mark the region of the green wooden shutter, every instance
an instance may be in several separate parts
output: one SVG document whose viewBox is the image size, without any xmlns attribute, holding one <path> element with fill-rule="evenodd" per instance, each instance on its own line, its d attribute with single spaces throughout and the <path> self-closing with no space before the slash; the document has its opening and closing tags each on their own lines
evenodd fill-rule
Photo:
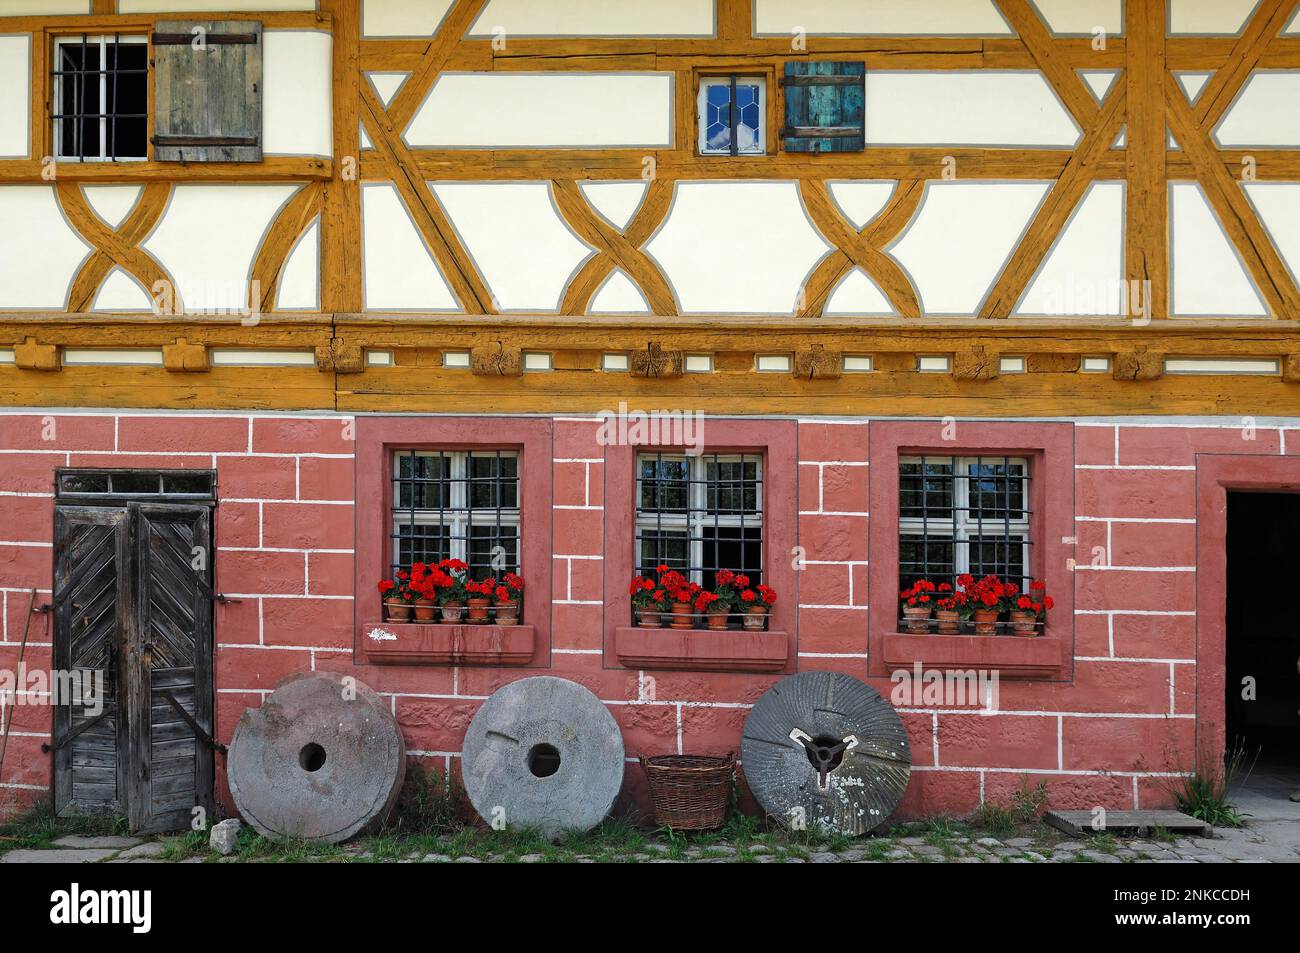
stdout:
<svg viewBox="0 0 1300 953">
<path fill-rule="evenodd" d="M 200 162 L 256 162 L 262 160 L 262 23 L 254 21 L 159 21 L 153 35 L 155 86 L 155 113 L 154 158 L 159 161 Z"/>
<path fill-rule="evenodd" d="M 865 147 L 864 120 L 865 84 L 865 63 L 859 62 L 825 61 L 821 62 L 794 61 L 786 63 L 782 83 L 785 99 L 784 147 L 787 152 L 838 152 L 863 151 Z"/>
</svg>

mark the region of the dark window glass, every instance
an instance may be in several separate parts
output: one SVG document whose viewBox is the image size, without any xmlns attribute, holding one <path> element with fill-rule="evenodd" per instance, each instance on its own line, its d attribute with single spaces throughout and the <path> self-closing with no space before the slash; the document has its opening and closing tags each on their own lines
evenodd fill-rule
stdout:
<svg viewBox="0 0 1300 953">
<path fill-rule="evenodd" d="M 450 557 L 469 563 L 473 580 L 519 572 L 520 560 L 519 459 L 517 451 L 427 451 L 398 450 L 393 457 L 392 570 L 409 569 L 413 562 L 435 563 Z"/>
<path fill-rule="evenodd" d="M 115 45 L 111 43 L 106 48 L 109 72 L 106 78 L 105 103 L 107 118 L 107 155 L 116 158 L 144 158 L 147 154 L 147 120 L 148 104 L 147 45 L 135 43 Z"/>
<path fill-rule="evenodd" d="M 147 155 L 148 119 L 148 48 L 146 44 L 115 36 L 97 37 L 89 35 L 56 44 L 53 75 L 55 83 L 55 135 L 60 157 L 87 160 L 116 159 L 144 159 Z"/>
<path fill-rule="evenodd" d="M 762 460 L 756 455 L 706 454 L 690 457 L 650 453 L 639 455 L 637 467 L 636 553 L 639 573 L 653 575 L 657 566 L 666 564 L 706 588 L 714 588 L 718 570 L 728 569 L 749 575 L 752 586 L 763 580 Z"/>
<path fill-rule="evenodd" d="M 107 474 L 62 474 L 60 481 L 60 491 L 67 493 L 109 493 L 109 480 Z"/>
<path fill-rule="evenodd" d="M 991 573 L 1024 587 L 1029 584 L 1030 511 L 1028 501 L 1029 471 L 1025 460 L 1007 457 L 945 457 L 928 455 L 899 461 L 899 590 L 909 588 L 917 579 L 953 583 L 958 575 L 968 572 L 978 578 Z"/>
</svg>

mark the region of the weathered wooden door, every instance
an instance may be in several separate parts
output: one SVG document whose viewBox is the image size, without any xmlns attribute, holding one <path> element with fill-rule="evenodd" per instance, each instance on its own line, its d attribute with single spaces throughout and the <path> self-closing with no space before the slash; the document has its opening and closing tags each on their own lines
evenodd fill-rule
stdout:
<svg viewBox="0 0 1300 953">
<path fill-rule="evenodd" d="M 210 510 L 208 506 L 133 502 L 116 505 L 56 505 L 55 568 L 55 667 L 103 671 L 103 705 L 89 708 L 79 699 L 60 698 L 55 717 L 55 801 L 60 814 L 82 811 L 126 813 L 133 831 L 149 832 L 189 827 L 196 807 L 210 814 L 212 807 L 212 643 L 210 569 Z"/>
<path fill-rule="evenodd" d="M 128 628 L 130 554 L 127 509 L 92 506 L 58 506 L 55 513 L 54 620 L 54 672 L 74 675 L 81 684 L 88 678 L 96 696 L 89 699 L 57 697 L 54 712 L 54 792 L 56 812 L 122 813 L 127 785 L 127 762 L 120 754 L 126 747 L 125 721 L 121 718 L 119 665 L 124 633 Z"/>
</svg>

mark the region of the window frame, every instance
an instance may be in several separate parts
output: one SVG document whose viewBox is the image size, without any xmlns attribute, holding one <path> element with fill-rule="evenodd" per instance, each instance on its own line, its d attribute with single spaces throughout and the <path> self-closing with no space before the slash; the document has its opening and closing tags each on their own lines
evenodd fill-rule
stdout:
<svg viewBox="0 0 1300 953">
<path fill-rule="evenodd" d="M 141 32 L 116 32 L 105 26 L 100 33 L 92 33 L 89 29 L 74 33 L 58 34 L 51 37 L 49 75 L 51 83 L 48 133 L 51 140 L 49 154 L 59 163 L 132 163 L 149 162 L 152 158 L 151 130 L 154 116 L 153 101 L 152 62 L 153 58 L 152 41 L 148 30 Z M 116 157 L 107 154 L 109 117 L 106 106 L 108 72 L 105 68 L 107 48 L 113 45 L 139 45 L 145 48 L 145 75 L 144 154 Z M 61 114 L 63 87 L 66 80 L 62 73 L 60 61 L 60 48 L 66 46 L 81 46 L 84 42 L 88 48 L 98 47 L 100 57 L 99 76 L 99 156 L 64 154 L 62 148 L 63 119 L 55 118 Z"/>
<path fill-rule="evenodd" d="M 799 595 L 794 546 L 798 545 L 797 422 L 792 420 L 762 420 L 709 417 L 706 431 L 720 439 L 703 447 L 704 454 L 761 456 L 763 472 L 761 511 L 763 515 L 762 561 L 766 583 L 779 592 L 769 616 L 768 632 L 788 633 L 786 665 L 779 671 L 795 672 L 797 654 L 796 623 Z M 625 670 L 616 651 L 616 630 L 629 628 L 632 615 L 628 584 L 636 570 L 637 455 L 644 453 L 683 454 L 684 444 L 656 443 L 633 444 L 629 442 L 605 447 L 604 588 L 605 592 L 603 658 L 606 669 Z M 740 639 L 754 636 L 739 630 L 728 630 L 717 635 Z M 746 671 L 742 662 L 731 668 L 713 668 L 717 671 Z"/>
<path fill-rule="evenodd" d="M 515 531 L 515 562 L 513 567 L 501 571 L 517 572 L 522 558 L 520 541 L 522 516 L 521 504 L 522 474 L 516 462 L 515 503 L 513 507 L 484 507 L 477 510 L 469 506 L 470 458 L 476 456 L 491 458 L 494 454 L 519 460 L 519 452 L 512 448 L 496 448 L 474 447 L 459 449 L 399 448 L 392 449 L 389 464 L 392 483 L 395 488 L 405 482 L 397 473 L 398 461 L 403 454 L 427 455 L 431 457 L 439 454 L 451 458 L 447 479 L 449 499 L 446 507 L 403 507 L 395 502 L 390 508 L 391 567 L 395 570 L 403 565 L 400 560 L 401 544 L 400 525 L 447 526 L 448 557 L 471 563 L 471 531 L 474 526 L 512 527 Z M 411 520 L 403 525 L 398 520 L 401 514 L 409 514 Z M 417 515 L 438 517 L 416 519 Z M 450 514 L 446 519 L 438 516 L 442 513 Z"/>
<path fill-rule="evenodd" d="M 868 539 L 870 609 L 868 624 L 868 675 L 888 677 L 897 666 L 886 660 L 885 639 L 899 633 L 898 585 L 899 575 L 900 458 L 917 455 L 1018 457 L 1027 459 L 1031 472 L 1028 503 L 1030 509 L 1031 557 L 1025 571 L 1044 581 L 1056 604 L 1049 615 L 1045 634 L 1063 642 L 1065 663 L 1048 676 L 1031 677 L 1059 681 L 1073 679 L 1075 588 L 1079 577 L 1073 570 L 1076 551 L 1074 467 L 1074 427 L 1073 423 L 1024 421 L 1007 422 L 957 421 L 954 429 L 951 421 L 872 420 L 869 429 L 871 482 Z M 980 668 L 989 664 L 980 654 L 981 637 L 962 636 L 970 651 L 969 665 L 963 658 L 963 667 Z M 937 636 L 916 637 L 920 645 L 930 645 Z"/>
<path fill-rule="evenodd" d="M 772 77 L 767 72 L 745 73 L 707 73 L 698 75 L 695 93 L 695 105 L 696 151 L 699 156 L 713 157 L 750 158 L 771 154 L 771 145 L 768 140 L 771 127 L 770 112 L 773 98 L 768 87 Z M 741 151 L 736 143 L 734 133 L 727 149 L 711 149 L 707 147 L 707 89 L 719 86 L 734 86 L 742 83 L 757 85 L 759 125 L 756 131 L 757 149 Z M 730 102 L 734 119 L 734 94 Z M 733 123 L 733 133 L 737 126 Z"/>
<path fill-rule="evenodd" d="M 748 575 L 757 583 L 763 580 L 765 567 L 764 499 L 764 462 L 762 454 L 705 452 L 697 455 L 644 450 L 636 453 L 634 503 L 635 508 L 633 557 L 639 574 L 651 573 L 655 564 L 664 564 L 684 573 L 693 582 L 705 585 L 707 572 L 729 569 Z M 641 504 L 645 478 L 642 473 L 642 460 L 649 457 L 687 462 L 686 511 L 645 509 Z M 716 529 L 757 529 L 757 540 L 749 540 L 742 534 L 729 541 L 740 544 L 743 553 L 747 543 L 757 542 L 759 554 L 757 567 L 749 566 L 742 557 L 739 563 L 709 567 L 705 563 L 708 543 L 705 533 L 709 527 Z M 711 511 L 708 506 L 710 488 L 707 473 L 707 463 L 746 463 L 752 461 L 756 464 L 754 479 L 718 479 L 714 493 L 721 494 L 724 487 L 739 482 L 742 509 L 724 513 L 716 507 Z M 687 550 L 685 566 L 675 565 L 671 558 L 660 552 L 656 559 L 648 561 L 643 556 L 646 529 L 661 533 L 684 533 Z M 743 495 L 749 483 L 756 487 L 754 510 L 744 509 Z M 719 535 L 714 538 L 715 551 L 725 539 Z M 676 481 L 666 481 L 655 477 L 657 484 Z"/>
<path fill-rule="evenodd" d="M 525 600 L 530 607 L 527 625 L 535 631 L 532 658 L 526 665 L 537 668 L 548 666 L 551 652 L 551 606 L 553 586 L 551 540 L 553 492 L 552 444 L 553 424 L 550 418 L 492 417 L 490 429 L 484 427 L 484 418 L 427 416 L 419 417 L 357 416 L 352 422 L 355 428 L 354 565 L 354 621 L 353 662 L 359 665 L 367 664 L 366 648 L 361 642 L 367 627 L 384 619 L 378 582 L 390 577 L 394 450 L 513 450 L 519 453 L 519 574 L 525 579 Z M 452 667 L 452 663 L 434 663 L 443 667 Z"/>
<path fill-rule="evenodd" d="M 983 543 L 991 537 L 1005 539 L 1020 536 L 1022 576 L 1010 579 L 1024 588 L 1032 577 L 1033 513 L 1030 496 L 1033 479 L 1033 464 L 1027 457 L 984 454 L 917 454 L 903 453 L 898 458 L 899 466 L 935 459 L 951 460 L 953 464 L 952 518 L 909 517 L 902 514 L 901 490 L 902 474 L 898 474 L 900 490 L 898 529 L 900 548 L 900 589 L 911 583 L 903 581 L 901 565 L 901 549 L 904 538 L 921 536 L 953 540 L 953 576 L 972 571 L 970 567 L 971 541 L 976 539 L 983 525 Z M 970 465 L 997 458 L 1004 459 L 1007 464 L 1018 463 L 1023 467 L 1021 482 L 1022 519 L 992 521 L 992 534 L 988 529 L 990 521 L 980 521 L 970 515 L 970 483 L 980 477 L 971 475 L 968 469 Z M 933 581 L 952 581 L 935 577 Z"/>
</svg>

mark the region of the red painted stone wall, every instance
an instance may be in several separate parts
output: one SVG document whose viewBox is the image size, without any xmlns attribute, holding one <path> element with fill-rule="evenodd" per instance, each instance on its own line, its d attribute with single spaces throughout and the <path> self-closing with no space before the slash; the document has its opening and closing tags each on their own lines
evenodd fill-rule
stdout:
<svg viewBox="0 0 1300 953">
<path fill-rule="evenodd" d="M 626 671 L 606 648 L 605 500 L 628 496 L 606 485 L 607 454 L 594 418 L 554 418 L 551 448 L 551 601 L 528 612 L 550 612 L 551 638 L 543 668 L 512 669 L 371 666 L 354 662 L 353 561 L 356 516 L 366 532 L 387 533 L 383 509 L 354 510 L 354 467 L 379 461 L 355 461 L 352 418 L 327 416 L 0 413 L 0 668 L 14 668 L 31 586 L 47 601 L 51 586 L 53 471 L 56 466 L 216 467 L 220 498 L 215 518 L 217 590 L 241 601 L 215 608 L 217 736 L 228 742 L 239 716 L 291 672 L 312 669 L 352 672 L 390 700 L 412 755 L 455 770 L 465 727 L 483 698 L 512 679 L 546 672 L 583 683 L 607 703 L 623 731 L 629 760 L 623 805 L 645 805 L 638 756 L 670 752 L 737 752 L 747 708 L 781 675 Z M 916 767 L 904 808 L 906 814 L 966 813 L 985 800 L 1006 801 L 1024 785 L 1045 781 L 1056 807 L 1151 807 L 1165 803 L 1160 776 L 1193 765 L 1197 724 L 1197 454 L 1300 454 L 1300 430 L 1137 421 L 1073 425 L 1075 569 L 1045 567 L 1050 589 L 1074 588 L 1074 618 L 1055 622 L 1073 639 L 1072 666 L 1059 680 L 1003 681 L 997 714 L 923 705 L 903 709 Z M 796 669 L 834 669 L 866 678 L 870 595 L 878 612 L 894 613 L 894 592 L 868 593 L 871 551 L 897 527 L 870 526 L 870 424 L 805 420 L 797 422 L 797 530 L 791 539 L 767 539 L 769 563 L 802 546 L 805 566 L 783 598 L 793 606 Z M 0 807 L 26 802 L 49 788 L 49 707 L 16 706 L 10 745 L 0 778 Z M 50 666 L 51 637 L 46 616 L 35 617 L 27 651 L 28 666 Z M 726 446 L 726 421 L 709 421 L 705 442 Z M 1209 674 L 1222 669 L 1222 657 L 1198 660 Z M 867 679 L 888 695 L 888 678 Z M 230 803 L 222 778 L 218 796 Z"/>
</svg>

